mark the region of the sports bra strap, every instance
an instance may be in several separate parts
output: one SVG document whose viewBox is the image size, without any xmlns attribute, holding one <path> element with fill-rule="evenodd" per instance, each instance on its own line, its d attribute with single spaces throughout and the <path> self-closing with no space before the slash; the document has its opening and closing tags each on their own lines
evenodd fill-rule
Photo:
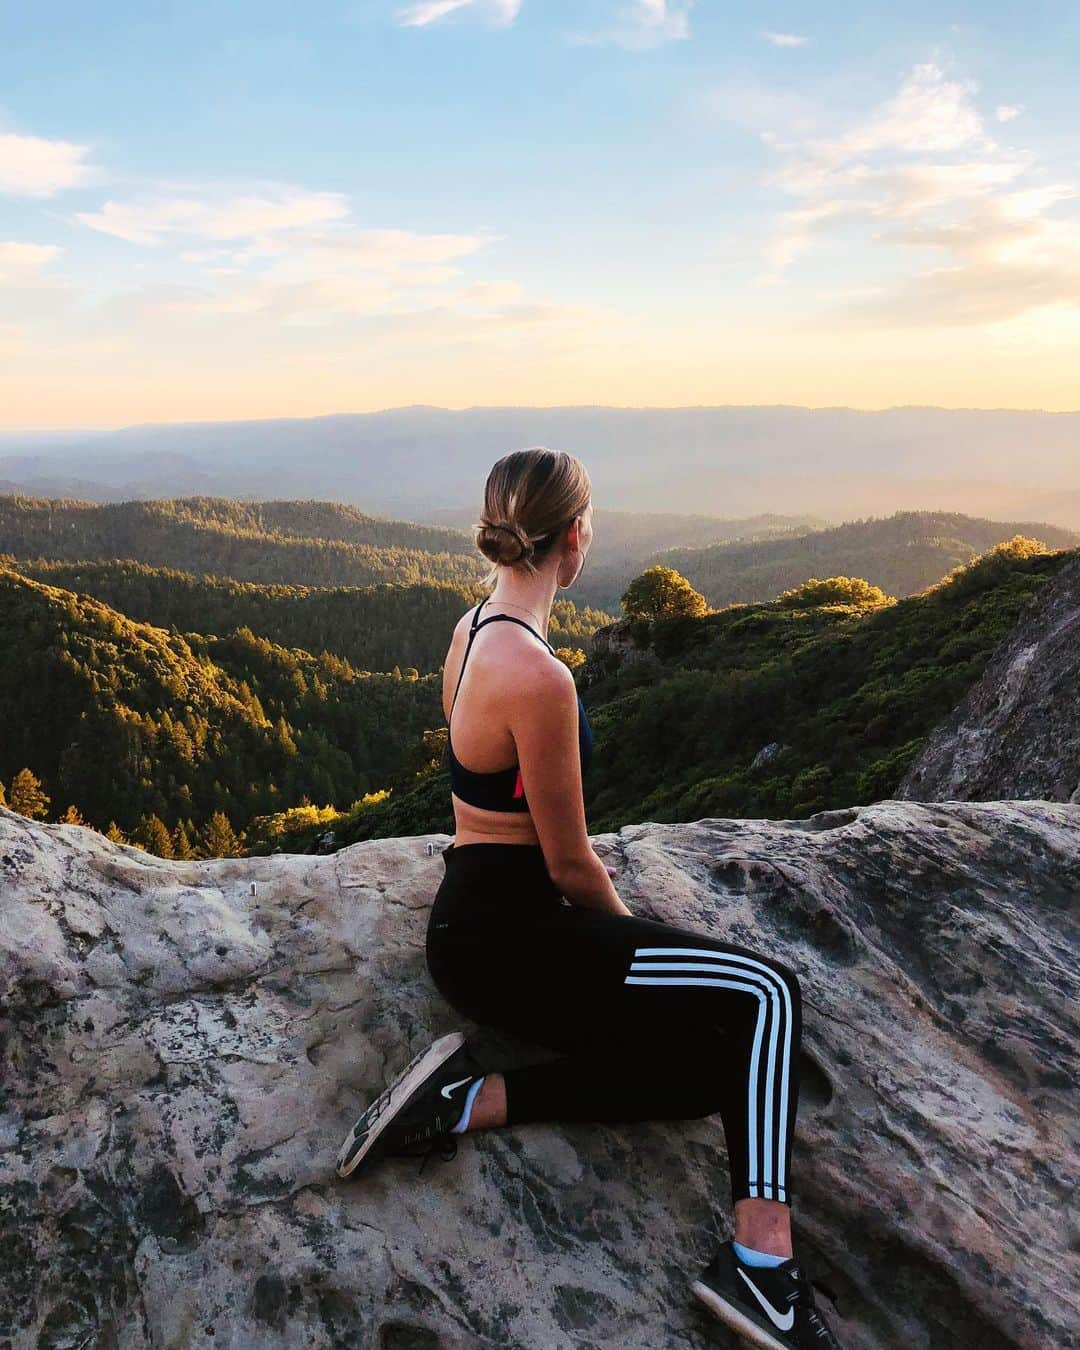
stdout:
<svg viewBox="0 0 1080 1350">
<path fill-rule="evenodd" d="M 459 673 L 451 706 L 451 717 L 453 711 L 470 650 L 476 633 L 480 628 L 492 622 L 502 620 L 516 623 L 525 628 L 546 646 L 553 655 L 555 650 L 548 641 L 526 622 L 513 616 L 502 614 L 492 615 L 478 622 L 479 614 L 484 602 L 476 607 L 470 630 L 469 637 Z"/>
</svg>

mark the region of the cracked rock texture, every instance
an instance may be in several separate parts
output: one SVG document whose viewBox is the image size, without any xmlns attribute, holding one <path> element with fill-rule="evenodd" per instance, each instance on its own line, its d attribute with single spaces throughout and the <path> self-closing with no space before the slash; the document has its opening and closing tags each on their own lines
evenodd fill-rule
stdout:
<svg viewBox="0 0 1080 1350">
<path fill-rule="evenodd" d="M 899 799 L 913 800 L 962 800 L 1041 799 L 1080 802 L 1080 558 L 1045 585 L 1026 614 L 994 654 L 983 675 L 949 717 L 938 726 L 896 793 Z"/>
<path fill-rule="evenodd" d="M 452 1162 L 390 1161 L 360 1183 L 337 1182 L 334 1154 L 357 1112 L 420 1047 L 460 1023 L 428 982 L 422 939 L 448 836 L 363 842 L 335 854 L 179 863 L 161 860 L 78 827 L 36 824 L 0 808 L 0 1347 L 154 1347 L 339 1347 L 357 1350 L 579 1347 L 660 1350 L 733 1344 L 686 1288 L 728 1229 L 724 1144 L 718 1118 L 620 1126 L 539 1124 L 466 1136 Z M 1066 1217 L 1075 1192 L 1076 901 L 1080 892 L 1080 807 L 1046 802 L 932 805 L 886 803 L 797 822 L 645 823 L 594 839 L 632 910 L 762 948 L 798 969 L 806 996 L 807 1052 L 795 1164 L 797 1236 L 810 1268 L 836 1295 L 836 1325 L 848 1350 L 1048 1349 L 1075 1345 L 1077 1262 Z M 479 1033 L 485 1052 L 519 1062 L 545 1053 Z"/>
</svg>

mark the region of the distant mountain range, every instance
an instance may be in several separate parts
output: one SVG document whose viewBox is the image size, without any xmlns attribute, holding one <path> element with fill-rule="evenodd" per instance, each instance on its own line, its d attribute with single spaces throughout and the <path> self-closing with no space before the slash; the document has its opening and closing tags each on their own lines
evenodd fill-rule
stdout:
<svg viewBox="0 0 1080 1350">
<path fill-rule="evenodd" d="M 0 490 L 105 501 L 198 494 L 209 496 L 319 498 L 361 506 L 364 510 L 424 521 L 448 506 L 475 510 L 491 463 L 510 449 L 543 444 L 572 451 L 587 462 L 599 508 L 741 516 L 771 513 L 824 516 L 833 521 L 900 510 L 946 510 L 1038 520 L 1080 528 L 1080 413 L 900 408 L 877 412 L 773 406 L 732 406 L 711 408 L 645 409 L 600 407 L 443 409 L 423 406 L 310 419 L 135 426 L 113 431 L 0 435 Z"/>
</svg>

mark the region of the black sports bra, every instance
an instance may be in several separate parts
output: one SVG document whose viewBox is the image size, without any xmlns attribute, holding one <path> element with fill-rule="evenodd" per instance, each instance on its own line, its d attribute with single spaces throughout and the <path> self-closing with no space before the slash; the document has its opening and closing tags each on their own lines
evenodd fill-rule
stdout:
<svg viewBox="0 0 1080 1350">
<path fill-rule="evenodd" d="M 446 756 L 452 793 L 464 801 L 489 810 L 526 813 L 529 809 L 524 791 L 520 769 L 516 763 L 504 769 L 483 773 L 472 771 L 463 766 L 454 754 L 448 725 Z M 500 620 L 518 623 L 541 641 L 554 655 L 554 648 L 534 629 L 522 620 L 505 614 L 495 614 L 478 622 L 482 602 L 475 612 L 451 707 L 451 718 L 467 660 L 476 632 L 485 625 Z M 590 761 L 593 749 L 593 736 L 585 709 L 579 694 L 578 699 L 578 716 L 579 750 L 583 773 Z"/>
</svg>

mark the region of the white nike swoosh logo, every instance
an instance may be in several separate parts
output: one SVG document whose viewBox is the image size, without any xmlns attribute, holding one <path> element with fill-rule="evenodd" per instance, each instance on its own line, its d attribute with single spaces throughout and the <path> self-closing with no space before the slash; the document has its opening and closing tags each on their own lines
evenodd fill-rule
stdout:
<svg viewBox="0 0 1080 1350">
<path fill-rule="evenodd" d="M 782 1331 L 790 1331 L 794 1324 L 795 1316 L 794 1308 L 790 1308 L 785 1315 L 778 1314 L 772 1305 L 761 1293 L 753 1282 L 742 1270 L 737 1268 L 738 1273 L 750 1289 L 760 1305 L 774 1325 Z"/>
<path fill-rule="evenodd" d="M 449 1099 L 453 1089 L 461 1085 L 470 1081 L 469 1076 L 441 1088 L 441 1095 L 445 1098 Z"/>
</svg>

